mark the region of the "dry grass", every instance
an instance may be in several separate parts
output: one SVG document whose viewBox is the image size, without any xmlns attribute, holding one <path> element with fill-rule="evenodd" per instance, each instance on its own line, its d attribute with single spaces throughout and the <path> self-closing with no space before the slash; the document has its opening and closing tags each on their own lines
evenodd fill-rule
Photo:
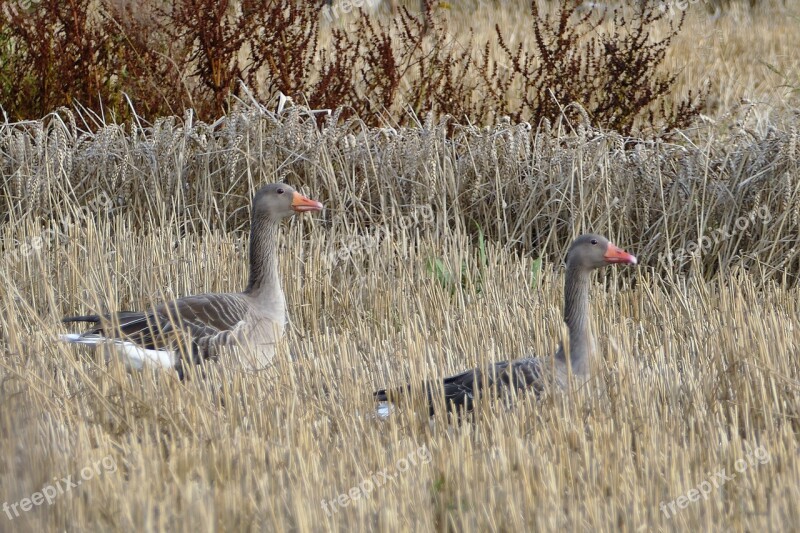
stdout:
<svg viewBox="0 0 800 533">
<path fill-rule="evenodd" d="M 4 253 L 0 265 L 2 348 L 2 495 L 10 505 L 100 460 L 115 466 L 9 523 L 16 527 L 56 529 L 87 527 L 171 529 L 379 529 L 498 530 L 563 527 L 601 529 L 684 528 L 783 529 L 798 521 L 798 290 L 793 282 L 797 273 L 796 156 L 791 152 L 793 127 L 763 127 L 717 139 L 719 129 L 707 128 L 707 144 L 642 145 L 635 151 L 620 151 L 617 137 L 588 128 L 531 134 L 523 127 L 468 131 L 450 145 L 433 125 L 400 133 L 360 131 L 352 124 L 319 132 L 294 113 L 279 117 L 247 106 L 215 127 L 200 124 L 180 130 L 167 122 L 131 137 L 111 125 L 94 136 L 55 121 L 8 126 L 3 132 L 9 221 L 3 228 Z M 245 278 L 247 196 L 257 183 L 285 177 L 331 208 L 324 216 L 297 218 L 285 233 L 282 269 L 294 327 L 275 366 L 258 375 L 236 374 L 221 363 L 184 383 L 163 374 L 127 374 L 95 354 L 56 343 L 61 315 L 95 309 L 138 309 L 151 299 L 241 288 Z M 605 233 L 653 266 L 612 270 L 595 287 L 596 327 L 603 353 L 589 387 L 536 404 L 526 400 L 511 411 L 485 406 L 472 424 L 456 427 L 404 410 L 384 422 L 373 418 L 372 389 L 453 372 L 488 360 L 553 351 L 562 337 L 559 258 L 571 236 L 588 228 Z M 773 219 L 721 241 L 722 249 L 697 257 L 680 277 L 650 256 L 744 215 L 756 206 L 769 205 Z M 746 454 L 762 459 L 668 520 L 659 506 L 732 472 Z M 321 506 L 385 471 L 396 478 L 369 491 L 368 497 L 337 510 Z M 457 273 L 466 264 L 464 285 L 441 285 L 427 266 L 433 257 Z M 482 258 L 469 222 L 477 218 L 497 240 Z M 544 273 L 532 281 L 531 256 L 545 255 Z M 744 248 L 751 260 L 724 262 L 725 253 Z M 674 231 L 665 237 L 646 217 Z M 723 269 L 708 282 L 708 263 Z M 419 464 L 398 472 L 411 456 Z"/>
<path fill-rule="evenodd" d="M 432 220 L 419 226 L 419 232 L 441 236 L 455 229 L 476 236 L 479 228 L 492 240 L 513 249 L 558 260 L 574 234 L 595 230 L 638 250 L 646 264 L 664 275 L 699 270 L 708 279 L 736 265 L 762 276 L 795 284 L 800 266 L 800 193 L 795 178 L 800 170 L 800 139 L 796 115 L 787 112 L 780 123 L 761 118 L 758 106 L 743 106 L 736 111 L 736 126 L 711 124 L 675 134 L 672 142 L 633 139 L 564 120 L 534 128 L 527 124 L 500 124 L 492 128 L 461 127 L 448 136 L 449 124 L 431 119 L 412 129 L 369 129 L 357 120 L 327 122 L 321 130 L 302 108 L 289 108 L 280 116 L 255 103 L 242 103 L 237 111 L 214 124 L 168 119 L 129 134 L 121 126 L 109 125 L 92 134 L 75 126 L 83 118 L 65 111 L 46 120 L 0 127 L 0 152 L 4 153 L 0 199 L 14 224 L 42 216 L 61 229 L 67 216 L 64 205 L 81 205 L 90 218 L 113 219 L 128 213 L 131 225 L 142 230 L 177 224 L 183 233 L 247 228 L 249 196 L 259 183 L 285 180 L 304 187 L 331 209 L 323 220 L 335 241 L 393 224 L 424 206 Z M 698 242 L 704 249 L 692 252 Z"/>
<path fill-rule="evenodd" d="M 319 129 L 298 107 L 279 116 L 250 102 L 213 125 L 167 118 L 150 128 L 107 126 L 92 134 L 77 126 L 85 118 L 63 111 L 42 121 L 0 125 L 0 204 L 4 210 L 0 269 L 0 496 L 9 506 L 71 475 L 74 482 L 86 466 L 94 470 L 83 483 L 10 521 L 0 507 L 0 530 L 128 529 L 189 530 L 399 530 L 480 531 L 537 530 L 791 530 L 800 520 L 800 412 L 800 309 L 800 209 L 797 99 L 763 74 L 758 58 L 797 73 L 788 53 L 798 35 L 786 18 L 753 15 L 745 35 L 734 11 L 715 22 L 726 36 L 687 64 L 685 77 L 712 75 L 722 89 L 717 120 L 654 145 L 564 121 L 540 128 L 503 124 L 487 129 L 465 128 L 450 139 L 432 118 L 413 129 L 375 131 L 355 120 Z M 293 326 L 274 366 L 258 374 L 236 373 L 219 362 L 182 383 L 164 373 L 129 374 L 97 353 L 56 343 L 64 313 L 139 308 L 151 301 L 205 291 L 238 290 L 245 281 L 247 200 L 257 185 L 281 178 L 326 203 L 326 214 L 294 219 L 283 234 L 282 272 Z M 611 269 L 598 276 L 594 292 L 595 329 L 602 353 L 588 386 L 535 403 L 525 398 L 512 410 L 481 404 L 472 423 L 456 426 L 403 409 L 384 422 L 373 417 L 372 389 L 451 373 L 486 361 L 554 350 L 565 334 L 561 319 L 562 253 L 571 238 L 587 229 L 602 232 L 644 261 L 641 267 Z M 743 219 L 748 225 L 692 259 L 658 260 Z M 433 257 L 465 277 L 463 284 L 443 285 L 427 267 Z M 661 506 L 706 486 L 709 493 L 668 519 Z M 365 496 L 343 507 L 329 503 L 368 480 L 379 480 Z M 683 55 L 695 53 L 706 22 L 687 20 L 698 34 L 684 34 Z M 479 251 L 476 226 L 490 238 L 484 257 Z M 544 269 L 532 280 L 532 259 L 542 255 Z M 731 108 L 743 96 L 761 103 Z M 732 50 L 747 41 L 746 54 L 734 57 Z M 770 220 L 750 217 L 766 207 Z M 396 477 L 384 484 L 380 471 Z"/>
<path fill-rule="evenodd" d="M 800 34 L 797 30 L 800 14 L 797 3 L 767 0 L 750 10 L 744 2 L 734 2 L 715 15 L 710 3 L 700 1 L 690 4 L 686 12 L 685 24 L 669 49 L 664 67 L 667 71 L 679 73 L 674 94 L 681 96 L 706 85 L 711 85 L 708 114 L 712 116 L 724 116 L 743 99 L 764 104 L 772 116 L 782 114 L 787 107 L 796 108 L 800 106 L 800 71 L 795 52 L 800 46 Z M 497 9 L 487 2 L 482 2 L 474 13 L 464 10 L 453 10 L 448 12 L 451 18 L 451 28 L 462 29 L 474 26 L 476 37 L 486 39 L 493 35 L 495 23 L 510 33 L 510 43 L 529 42 L 531 21 L 514 2 L 505 3 L 505 8 Z M 612 8 L 621 4 L 613 2 L 600 2 Z M 680 17 L 681 11 L 676 8 L 671 12 Z M 629 10 L 633 5 L 622 3 Z M 456 30 L 453 35 L 460 36 L 460 31 Z M 466 34 L 458 40 L 466 41 Z"/>
<path fill-rule="evenodd" d="M 549 264 L 532 285 L 529 260 L 490 245 L 482 291 L 451 293 L 432 279 L 424 264 L 431 254 L 456 264 L 470 249 L 468 240 L 452 234 L 419 240 L 397 228 L 375 248 L 330 268 L 325 262 L 329 233 L 310 217 L 287 228 L 281 267 L 294 324 L 285 349 L 297 357 L 280 356 L 275 366 L 260 374 L 233 374 L 222 364 L 212 365 L 207 378 L 181 382 L 162 374 L 125 374 L 117 364 L 106 366 L 89 353 L 55 342 L 61 314 L 97 307 L 97 300 L 119 303 L 119 308 L 139 307 L 167 286 L 172 294 L 238 288 L 244 281 L 244 242 L 239 234 L 180 235 L 174 225 L 152 235 L 128 230 L 120 223 L 74 230 L 62 244 L 0 267 L 3 339 L 0 493 L 11 504 L 110 455 L 117 469 L 93 477 L 55 500 L 5 523 L 15 529 L 140 528 L 156 529 L 371 530 L 674 529 L 777 530 L 798 522 L 798 461 L 798 290 L 765 284 L 744 273 L 733 273 L 722 282 L 707 284 L 696 278 L 666 284 L 641 267 L 626 281 L 610 271 L 594 289 L 595 327 L 603 352 L 589 387 L 536 404 L 525 400 L 512 411 L 483 406 L 472 424 L 455 427 L 404 410 L 384 421 L 373 419 L 372 388 L 447 373 L 487 360 L 522 354 L 552 352 L 563 333 L 560 322 L 561 272 Z M 723 470 L 734 478 L 668 520 L 659 507 Z M 385 470 L 397 478 L 328 516 L 320 505 Z M 761 461 L 736 473 L 736 461 L 758 447 Z M 30 235 L 32 227 L 6 227 L 4 240 Z M 398 465 L 416 453 L 418 466 Z"/>
<path fill-rule="evenodd" d="M 797 3 L 778 0 L 764 0 L 751 9 L 745 2 L 732 2 L 718 12 L 711 6 L 719 2 L 700 1 L 689 3 L 683 27 L 669 48 L 663 68 L 665 72 L 678 73 L 673 92 L 673 101 L 709 85 L 706 115 L 728 122 L 731 109 L 735 109 L 743 100 L 760 104 L 758 112 L 765 118 L 779 120 L 786 110 L 800 108 L 800 66 L 796 60 L 796 51 L 800 46 L 800 34 L 797 30 L 800 14 Z M 496 61 L 503 61 L 496 42 L 496 25 L 500 28 L 507 43 L 512 50 L 521 43 L 527 50 L 535 49 L 531 28 L 533 23 L 528 2 L 513 0 L 499 1 L 465 0 L 461 2 L 449 2 L 435 8 L 436 15 L 445 19 L 450 45 L 455 53 L 463 51 L 472 40 L 472 57 L 477 60 L 487 42 L 492 56 Z M 610 13 L 615 8 L 630 14 L 639 2 L 610 2 L 598 2 L 596 21 L 604 8 Z M 667 18 L 653 37 L 662 37 L 668 29 L 668 23 L 679 18 L 683 11 L 675 7 L 667 12 L 675 14 Z M 351 27 L 355 14 L 337 17 L 331 27 L 346 28 Z M 557 2 L 539 2 L 543 12 L 554 12 Z M 418 13 L 417 2 L 412 0 L 397 4 L 407 6 L 411 13 Z M 597 27 L 598 32 L 610 32 L 612 25 L 610 20 Z M 387 17 L 385 10 L 374 13 L 374 17 Z M 664 3 L 674 6 L 680 2 L 669 0 Z"/>
<path fill-rule="evenodd" d="M 800 48 L 800 34 L 797 30 L 800 14 L 797 4 L 775 2 L 751 11 L 740 5 L 733 6 L 717 18 L 705 15 L 699 6 L 687 15 L 686 25 L 671 48 L 665 67 L 682 73 L 676 86 L 678 94 L 685 95 L 690 89 L 707 84 L 712 85 L 707 112 L 710 116 L 725 119 L 729 111 L 743 101 L 760 103 L 758 113 L 764 118 L 779 120 L 786 110 L 800 108 L 800 67 L 792 51 Z"/>
</svg>

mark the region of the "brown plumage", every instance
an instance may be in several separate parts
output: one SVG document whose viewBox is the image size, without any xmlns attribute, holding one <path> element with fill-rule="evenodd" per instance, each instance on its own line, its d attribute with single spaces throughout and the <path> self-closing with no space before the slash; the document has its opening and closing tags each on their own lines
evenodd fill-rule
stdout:
<svg viewBox="0 0 800 533">
<path fill-rule="evenodd" d="M 301 195 L 285 184 L 270 184 L 261 188 L 253 198 L 250 243 L 250 273 L 247 287 L 240 293 L 206 294 L 185 297 L 155 306 L 144 312 L 121 312 L 110 315 L 94 315 L 65 317 L 63 323 L 88 322 L 95 325 L 84 333 L 61 335 L 63 341 L 85 344 L 113 343 L 129 367 L 139 369 L 148 364 L 174 368 L 182 375 L 186 360 L 196 363 L 217 356 L 220 348 L 241 344 L 254 348 L 254 360 L 244 362 L 247 366 L 257 368 L 267 363 L 274 354 L 274 345 L 281 338 L 286 320 L 285 301 L 278 274 L 277 240 L 280 221 L 298 212 L 322 210 L 322 204 Z"/>
<path fill-rule="evenodd" d="M 605 238 L 599 235 L 587 234 L 576 239 L 571 245 L 567 255 L 564 294 L 564 319 L 569 331 L 570 358 L 568 363 L 563 345 L 557 350 L 554 360 L 549 362 L 537 357 L 531 357 L 495 363 L 485 368 L 472 369 L 444 379 L 441 383 L 424 383 L 430 414 L 434 413 L 435 395 L 443 396 L 448 411 L 472 411 L 475 396 L 489 394 L 508 400 L 516 394 L 532 392 L 538 397 L 549 382 L 558 387 L 565 386 L 569 367 L 576 377 L 583 379 L 588 377 L 590 363 L 595 347 L 590 325 L 589 292 L 592 271 L 609 264 L 636 264 L 636 258 L 613 245 Z M 376 400 L 393 402 L 410 392 L 409 385 L 393 390 L 382 389 L 374 393 Z"/>
</svg>

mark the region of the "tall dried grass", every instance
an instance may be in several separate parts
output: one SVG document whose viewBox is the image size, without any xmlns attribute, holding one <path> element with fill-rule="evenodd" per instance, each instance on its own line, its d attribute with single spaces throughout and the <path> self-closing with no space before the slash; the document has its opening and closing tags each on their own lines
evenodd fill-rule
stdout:
<svg viewBox="0 0 800 533">
<path fill-rule="evenodd" d="M 14 528 L 382 529 L 495 530 L 534 528 L 782 528 L 798 522 L 798 320 L 797 257 L 796 122 L 766 125 L 744 112 L 739 131 L 709 126 L 673 143 L 650 144 L 566 122 L 534 132 L 525 125 L 464 129 L 447 138 L 444 125 L 428 122 L 413 130 L 368 130 L 355 121 L 321 129 L 297 107 L 279 116 L 250 103 L 215 125 L 173 120 L 130 130 L 112 124 L 90 134 L 75 125 L 80 118 L 66 111 L 39 122 L 5 125 L 0 132 L 5 222 L 0 275 L 2 418 L 0 436 L 0 493 L 10 505 L 107 457 L 118 466 L 5 523 Z M 260 374 L 237 374 L 218 363 L 184 384 L 162 373 L 129 375 L 97 355 L 56 343 L 63 313 L 139 308 L 151 299 L 240 288 L 245 280 L 247 201 L 256 184 L 286 178 L 329 206 L 325 216 L 296 219 L 285 232 L 281 265 L 293 320 L 286 346 L 274 367 Z M 552 351 L 562 337 L 559 257 L 572 235 L 589 229 L 605 233 L 646 261 L 644 267 L 604 274 L 595 290 L 595 323 L 603 354 L 589 387 L 536 404 L 525 400 L 515 410 L 481 409 L 474 424 L 449 429 L 444 418 L 429 425 L 423 413 L 402 410 L 385 422 L 374 419 L 371 392 L 376 387 L 439 376 L 490 360 Z M 655 260 L 659 254 L 739 218 L 746 217 L 748 228 L 688 263 L 684 275 Z M 329 503 L 385 470 L 396 477 L 347 505 Z M 441 284 L 429 267 L 431 258 L 468 277 L 463 289 Z M 723 470 L 737 476 L 689 505 L 687 493 Z M 400 472 L 408 455 L 422 446 L 431 459 Z M 481 258 L 474 234 L 476 224 L 493 240 Z M 529 255 L 545 255 L 545 269 L 533 280 Z M 756 451 L 763 460 L 736 472 L 737 461 Z M 769 223 L 747 216 L 760 205 L 770 209 Z"/>
<path fill-rule="evenodd" d="M 20 513 L 10 521 L 0 506 L 0 529 L 387 530 L 791 530 L 800 520 L 798 317 L 798 117 L 792 91 L 772 90 L 743 53 L 735 60 L 722 40 L 712 40 L 713 51 L 687 67 L 687 75 L 740 78 L 744 83 L 721 92 L 724 110 L 697 127 L 656 143 L 595 129 L 586 121 L 465 127 L 419 116 L 417 128 L 372 129 L 357 120 L 320 122 L 298 106 L 277 113 L 248 100 L 215 123 L 198 122 L 193 115 L 124 125 L 63 109 L 39 121 L 0 124 L 0 499 Z M 294 219 L 283 232 L 281 265 L 292 325 L 274 366 L 261 373 L 239 373 L 218 362 L 184 382 L 163 373 L 126 374 L 118 363 L 106 365 L 101 355 L 55 342 L 65 313 L 140 308 L 150 301 L 205 291 L 237 290 L 244 284 L 249 196 L 259 184 L 285 179 L 327 205 L 324 215 Z M 525 398 L 511 411 L 481 404 L 473 423 L 457 426 L 412 410 L 397 411 L 385 422 L 373 417 L 372 389 L 440 376 L 491 360 L 552 351 L 565 335 L 561 319 L 562 254 L 572 236 L 587 230 L 602 232 L 643 260 L 642 267 L 604 271 L 593 288 L 594 322 L 601 355 L 588 386 L 535 403 Z M 104 460 L 116 465 L 25 513 L 18 503 Z M 772 41 L 756 32 L 748 51 L 781 59 L 781 46 L 795 37 L 777 19 Z M 340 497 L 381 473 L 395 476 L 345 505 Z M 464 280 L 445 284 L 430 267 L 432 258 Z M 686 258 L 678 253 L 705 236 L 713 246 Z M 743 45 L 730 19 L 721 18 L 725 35 Z M 707 483 L 709 493 L 693 503 L 691 490 Z M 422 448 L 430 460 L 402 463 Z M 757 94 L 759 102 L 733 105 L 744 94 Z M 536 275 L 531 259 L 542 256 L 545 267 Z"/>
<path fill-rule="evenodd" d="M 796 182 L 800 152 L 797 116 L 788 113 L 782 122 L 761 121 L 754 106 L 741 107 L 731 120 L 736 126 L 711 124 L 675 134 L 672 141 L 652 141 L 629 138 L 565 120 L 539 125 L 502 123 L 492 128 L 463 127 L 428 117 L 414 129 L 370 129 L 354 119 L 340 123 L 335 112 L 322 127 L 301 107 L 290 107 L 279 115 L 258 104 L 242 102 L 238 110 L 213 125 L 194 121 L 190 112 L 183 121 L 165 118 L 148 127 L 109 125 L 91 133 L 76 126 L 82 118 L 66 110 L 38 122 L 0 125 L 0 150 L 4 155 L 0 176 L 0 201 L 12 223 L 44 216 L 43 228 L 64 218 L 64 203 L 87 204 L 103 194 L 111 201 L 91 219 L 115 219 L 129 212 L 130 223 L 140 228 L 177 224 L 185 234 L 210 229 L 229 231 L 247 227 L 249 195 L 258 183 L 285 180 L 303 185 L 330 208 L 322 221 L 334 235 L 368 231 L 387 226 L 424 205 L 433 216 L 418 231 L 438 235 L 454 230 L 476 235 L 478 230 L 510 249 L 557 259 L 571 237 L 582 231 L 599 231 L 640 251 L 647 265 L 666 275 L 697 270 L 707 279 L 735 265 L 793 283 L 797 277 L 800 194 Z"/>
<path fill-rule="evenodd" d="M 10 520 L 0 515 L 4 529 L 180 529 L 333 530 L 686 529 L 783 530 L 798 522 L 798 465 L 798 290 L 767 283 L 742 269 L 710 284 L 695 276 L 667 283 L 641 267 L 624 281 L 615 271 L 601 277 L 594 291 L 595 327 L 603 356 L 588 387 L 537 404 L 525 399 L 512 410 L 480 407 L 474 423 L 451 428 L 443 417 L 429 424 L 424 412 L 398 411 L 386 421 L 374 419 L 371 392 L 374 387 L 437 376 L 500 357 L 552 352 L 563 335 L 560 314 L 562 273 L 552 264 L 531 284 L 529 260 L 490 244 L 481 292 L 451 292 L 431 278 L 425 262 L 432 254 L 456 265 L 472 253 L 468 239 L 454 231 L 435 236 L 396 229 L 368 253 L 356 254 L 331 270 L 325 262 L 331 232 L 311 217 L 293 221 L 284 232 L 281 265 L 294 326 L 274 367 L 257 374 L 235 373 L 221 363 L 209 365 L 206 378 L 180 381 L 163 373 L 126 374 L 118 364 L 105 365 L 95 354 L 56 343 L 61 314 L 89 308 L 140 308 L 147 300 L 204 290 L 231 290 L 245 282 L 245 242 L 241 233 L 183 234 L 175 223 L 143 232 L 130 229 L 133 217 L 126 216 L 77 227 L 39 253 L 0 264 L 1 383 L 0 493 L 10 505 L 104 458 L 112 458 L 117 470 L 95 474 L 56 499 Z M 661 508 L 722 471 L 735 477 L 668 519 Z M 368 480 L 380 480 L 379 471 L 395 477 L 346 505 L 329 503 Z M 35 234 L 37 225 L 4 225 L 4 243 Z M 762 460 L 736 471 L 737 461 L 758 449 Z M 421 448 L 430 458 L 414 466 L 400 461 Z"/>
</svg>

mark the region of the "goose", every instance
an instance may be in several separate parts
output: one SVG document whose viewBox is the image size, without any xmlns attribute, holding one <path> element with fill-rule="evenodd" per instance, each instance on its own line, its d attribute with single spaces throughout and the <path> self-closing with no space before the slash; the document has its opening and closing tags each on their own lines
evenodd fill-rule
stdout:
<svg viewBox="0 0 800 533">
<path fill-rule="evenodd" d="M 566 386 L 569 367 L 575 377 L 584 382 L 588 377 L 590 364 L 596 348 L 591 329 L 589 298 L 592 271 L 610 264 L 637 264 L 636 257 L 619 248 L 600 235 L 586 234 L 575 239 L 568 250 L 564 288 L 564 320 L 569 330 L 569 362 L 563 345 L 557 349 L 553 362 L 537 357 L 529 357 L 494 363 L 485 368 L 476 368 L 445 378 L 437 384 L 428 382 L 424 384 L 430 416 L 434 415 L 434 397 L 443 392 L 447 411 L 471 412 L 476 395 L 488 393 L 511 399 L 514 394 L 533 392 L 538 399 L 548 382 L 553 382 L 555 386 L 562 389 Z M 410 392 L 410 384 L 399 389 L 391 390 L 383 389 L 374 393 L 375 400 L 380 403 L 378 410 L 379 416 L 386 417 L 390 411 L 389 405 Z M 556 375 L 549 374 L 552 367 Z"/>
<path fill-rule="evenodd" d="M 221 348 L 245 344 L 252 348 L 252 358 L 243 360 L 245 368 L 258 369 L 268 365 L 275 353 L 275 345 L 282 336 L 287 318 L 285 300 L 279 277 L 277 240 L 280 221 L 297 213 L 320 211 L 323 207 L 320 202 L 307 198 L 286 184 L 275 183 L 261 187 L 253 197 L 249 250 L 249 280 L 243 292 L 202 294 L 184 297 L 154 306 L 143 312 L 124 311 L 108 315 L 71 316 L 63 318 L 64 323 L 90 323 L 93 327 L 82 333 L 71 333 L 59 336 L 63 342 L 90 345 L 111 343 L 129 370 L 140 370 L 147 366 L 175 369 L 182 379 L 184 374 L 184 358 L 196 363 L 217 357 Z"/>
</svg>

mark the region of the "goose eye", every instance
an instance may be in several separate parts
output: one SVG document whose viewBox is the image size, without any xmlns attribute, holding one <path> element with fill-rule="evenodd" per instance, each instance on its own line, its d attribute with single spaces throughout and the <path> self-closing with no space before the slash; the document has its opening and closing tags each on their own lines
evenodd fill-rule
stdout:
<svg viewBox="0 0 800 533">
<path fill-rule="evenodd" d="M 284 194 L 284 192 L 285 192 L 283 188 L 278 188 L 276 192 L 278 193 L 276 194 Z"/>
<path fill-rule="evenodd" d="M 597 245 L 598 243 L 599 242 L 595 239 L 592 239 L 591 242 L 592 245 Z"/>
</svg>

